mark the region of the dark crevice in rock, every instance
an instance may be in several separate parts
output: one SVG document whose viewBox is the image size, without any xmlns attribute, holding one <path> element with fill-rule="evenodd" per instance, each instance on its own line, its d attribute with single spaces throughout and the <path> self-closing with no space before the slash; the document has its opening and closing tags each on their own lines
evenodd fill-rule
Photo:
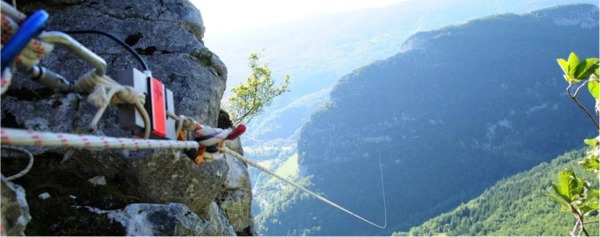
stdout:
<svg viewBox="0 0 600 237">
<path fill-rule="evenodd" d="M 126 43 L 131 46 L 132 46 L 138 43 L 141 38 L 143 38 L 143 36 L 142 34 L 138 32 L 138 33 L 130 35 L 125 39 L 125 43 Z"/>
<path fill-rule="evenodd" d="M 5 111 L 4 113 L 4 117 L 1 121 L 1 125 L 2 127 L 15 128 L 25 128 L 24 124 L 20 123 L 17 122 L 16 118 L 12 113 Z"/>
<path fill-rule="evenodd" d="M 9 177 L 16 174 L 20 172 L 26 168 L 29 162 L 29 160 L 25 154 L 21 152 L 14 151 L 7 149 L 1 149 L 2 160 L 1 171 L 5 177 Z"/>
<path fill-rule="evenodd" d="M 252 226 L 250 226 L 246 227 L 242 232 L 237 232 L 235 233 L 239 236 L 254 236 L 254 232 Z"/>
<path fill-rule="evenodd" d="M 31 90 L 27 88 L 11 88 L 5 92 L 5 95 L 16 98 L 16 99 L 24 101 L 37 101 L 41 99 L 49 98 L 54 93 L 51 89 L 47 88 L 42 88 L 35 90 Z"/>
<path fill-rule="evenodd" d="M 55 100 L 51 106 L 52 109 L 55 109 L 59 107 L 63 104 L 61 100 Z"/>
<path fill-rule="evenodd" d="M 138 19 L 146 21 L 153 21 L 150 14 L 148 15 L 138 15 L 136 14 L 128 15 L 117 13 L 110 12 L 98 7 L 96 7 L 90 4 L 89 7 L 100 13 L 109 17 L 110 17 L 121 20 L 132 19 Z"/>
<path fill-rule="evenodd" d="M 75 5 L 85 1 L 86 0 L 43 0 L 41 1 L 50 6 L 60 6 Z"/>
<path fill-rule="evenodd" d="M 233 128 L 233 123 L 230 118 L 230 115 L 225 111 L 221 109 L 219 112 L 218 123 L 217 127 L 223 129 Z"/>
<path fill-rule="evenodd" d="M 167 81 L 171 82 L 175 82 L 183 80 L 185 77 L 186 76 L 178 73 L 170 73 L 167 78 Z"/>
<path fill-rule="evenodd" d="M 144 55 L 148 56 L 153 55 L 157 48 L 156 46 L 151 46 L 144 49 L 140 48 L 135 48 L 136 52 L 142 55 Z"/>
<path fill-rule="evenodd" d="M 116 60 L 120 57 L 117 55 L 112 55 L 114 56 L 111 61 L 111 65 L 115 65 Z"/>
<path fill-rule="evenodd" d="M 119 188 L 109 185 L 94 185 L 88 181 L 89 177 L 79 171 L 83 168 L 72 162 L 62 163 L 63 154 L 58 152 L 47 152 L 35 156 L 35 161 L 30 173 L 14 181 L 27 191 L 27 200 L 32 218 L 25 231 L 25 235 L 99 235 L 125 235 L 125 229 L 117 222 L 112 221 L 105 215 L 93 213 L 88 209 L 83 207 L 91 207 L 103 210 L 111 210 L 125 207 L 129 203 L 136 202 L 140 199 L 124 194 Z M 46 192 L 49 198 L 44 199 L 37 196 Z M 74 157 L 71 159 L 80 159 L 83 157 Z"/>
</svg>

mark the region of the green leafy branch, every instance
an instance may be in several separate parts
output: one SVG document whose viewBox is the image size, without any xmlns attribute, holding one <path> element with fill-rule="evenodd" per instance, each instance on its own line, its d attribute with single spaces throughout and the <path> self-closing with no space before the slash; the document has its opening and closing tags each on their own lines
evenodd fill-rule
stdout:
<svg viewBox="0 0 600 237">
<path fill-rule="evenodd" d="M 600 75 L 599 68 L 599 58 L 588 58 L 584 61 L 580 61 L 577 55 L 572 52 L 566 60 L 562 58 L 557 59 L 558 63 L 564 72 L 564 77 L 569 84 L 566 90 L 571 99 L 582 109 L 598 129 L 599 129 L 599 125 L 595 118 L 580 102 L 577 97 L 580 91 L 587 83 L 588 89 L 591 94 L 597 101 L 600 100 L 600 91 L 598 75 Z M 578 86 L 574 92 L 571 91 L 574 86 Z M 596 105 L 596 111 L 598 114 L 598 105 Z"/>
<path fill-rule="evenodd" d="M 560 204 L 563 211 L 571 212 L 574 216 L 576 220 L 576 224 L 571 232 L 571 236 L 581 236 L 581 234 L 590 235 L 585 228 L 585 224 L 596 223 L 599 221 L 586 222 L 585 218 L 592 215 L 598 215 L 600 199 L 600 193 L 598 189 L 590 185 L 589 182 L 577 177 L 573 171 L 569 170 L 565 170 L 559 173 L 559 182 L 551 184 L 556 194 L 550 194 L 550 197 Z M 564 73 L 564 78 L 569 84 L 566 90 L 571 99 L 585 112 L 588 117 L 594 124 L 597 130 L 599 129 L 598 122 L 595 118 L 581 103 L 578 98 L 580 91 L 586 84 L 589 92 L 596 101 L 595 109 L 596 115 L 600 114 L 600 83 L 598 75 L 600 75 L 598 58 L 591 58 L 581 61 L 575 53 L 571 53 L 567 60 L 560 58 L 557 60 Z M 578 164 L 588 171 L 599 174 L 600 166 L 600 136 L 592 139 L 585 139 L 584 142 L 588 145 L 587 156 Z M 573 93 L 572 89 L 573 87 L 577 87 Z"/>
<path fill-rule="evenodd" d="M 240 124 L 242 121 L 247 123 L 264 110 L 264 108 L 270 105 L 274 98 L 288 91 L 290 76 L 285 74 L 283 83 L 277 87 L 275 85 L 275 81 L 271 79 L 271 70 L 266 64 L 258 65 L 259 55 L 253 52 L 249 57 L 249 63 L 252 73 L 247 79 L 245 84 L 241 84 L 235 87 L 231 90 L 235 95 L 229 98 L 230 106 L 230 112 L 232 115 L 232 120 L 234 124 Z"/>
<path fill-rule="evenodd" d="M 584 180 L 577 177 L 573 171 L 569 170 L 566 170 L 559 173 L 559 183 L 553 183 L 552 187 L 557 194 L 550 194 L 551 197 L 560 204 L 563 211 L 568 211 L 573 214 L 577 221 L 571 235 L 575 235 L 576 229 L 579 229 L 579 236 L 582 232 L 589 236 L 589 234 L 585 228 L 584 218 L 592 214 L 596 214 L 599 207 L 599 196 L 600 194 L 598 190 L 592 187 Z"/>
</svg>

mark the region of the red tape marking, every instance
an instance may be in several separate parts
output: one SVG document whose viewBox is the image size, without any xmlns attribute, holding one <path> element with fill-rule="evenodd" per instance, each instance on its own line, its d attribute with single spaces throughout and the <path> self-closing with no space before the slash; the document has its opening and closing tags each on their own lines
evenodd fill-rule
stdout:
<svg viewBox="0 0 600 237">
<path fill-rule="evenodd" d="M 41 146 L 43 143 L 43 142 L 40 136 L 38 136 L 40 135 L 34 132 L 30 133 L 32 134 L 32 139 L 33 137 L 34 142 L 37 146 Z"/>
<path fill-rule="evenodd" d="M 64 148 L 65 146 L 65 148 L 69 147 L 69 143 L 67 139 L 65 138 L 63 133 L 59 133 L 57 136 L 59 137 L 61 142 Z"/>
<path fill-rule="evenodd" d="M 0 130 L 0 137 L 2 141 L 2 143 L 7 144 L 11 144 L 10 137 L 6 134 L 4 130 Z"/>
</svg>

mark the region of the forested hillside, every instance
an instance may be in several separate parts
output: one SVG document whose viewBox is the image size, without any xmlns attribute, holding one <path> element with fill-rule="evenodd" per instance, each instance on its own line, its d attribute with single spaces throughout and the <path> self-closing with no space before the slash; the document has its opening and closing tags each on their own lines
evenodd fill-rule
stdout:
<svg viewBox="0 0 600 237">
<path fill-rule="evenodd" d="M 565 151 L 579 147 L 583 138 L 593 136 L 593 129 L 582 125 L 586 118 L 564 93 L 565 84 L 555 60 L 574 51 L 584 58 L 598 53 L 598 7 L 584 4 L 552 8 L 521 15 L 508 14 L 475 20 L 462 25 L 416 34 L 404 43 L 401 52 L 392 57 L 357 70 L 339 80 L 330 95 L 331 99 L 323 108 L 312 115 L 310 121 L 303 127 L 298 145 L 301 176 L 313 176 L 314 187 L 328 198 L 377 223 L 383 223 L 384 211 L 377 157 L 382 159 L 387 199 L 388 229 L 379 230 L 314 200 L 303 200 L 278 213 L 276 220 L 266 225 L 266 235 L 281 235 L 311 230 L 310 234 L 329 235 L 386 235 L 396 231 L 405 231 L 478 196 L 486 189 L 501 179 L 551 160 Z"/>
<path fill-rule="evenodd" d="M 393 233 L 397 235 L 408 235 L 427 236 L 438 235 L 461 236 L 560 236 L 568 235 L 573 227 L 574 220 L 571 213 L 559 211 L 559 204 L 552 200 L 547 194 L 554 192 L 551 187 L 551 182 L 557 182 L 557 173 L 568 168 L 583 176 L 587 180 L 594 181 L 593 185 L 598 187 L 598 178 L 581 168 L 577 163 L 584 155 L 584 151 L 573 151 L 565 154 L 548 163 L 544 162 L 530 170 L 500 181 L 495 185 L 488 189 L 480 196 L 473 200 L 461 205 L 454 210 L 434 218 L 417 227 L 411 228 L 408 233 Z M 599 236 L 598 225 L 591 224 L 588 230 L 592 236 Z M 590 220 L 597 220 L 599 217 L 590 217 Z"/>
</svg>

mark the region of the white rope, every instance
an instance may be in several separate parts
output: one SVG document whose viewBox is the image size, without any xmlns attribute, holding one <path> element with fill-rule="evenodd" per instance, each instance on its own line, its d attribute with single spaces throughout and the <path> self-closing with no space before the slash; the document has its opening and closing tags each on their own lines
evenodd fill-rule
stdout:
<svg viewBox="0 0 600 237">
<path fill-rule="evenodd" d="M 229 154 L 241 161 L 254 167 L 270 175 L 307 193 L 311 195 L 319 200 L 352 216 L 358 219 L 371 225 L 381 229 L 385 229 L 387 225 L 387 214 L 386 216 L 384 225 L 379 225 L 372 222 L 363 217 L 360 216 L 323 197 L 287 179 L 272 172 L 258 164 L 244 157 L 232 150 L 226 147 L 222 147 L 218 150 Z"/>
<path fill-rule="evenodd" d="M 29 159 L 29 162 L 26 168 L 18 173 L 9 177 L 6 177 L 6 180 L 10 181 L 21 177 L 25 175 L 30 171 L 32 167 L 34 162 L 34 158 L 31 152 L 28 151 L 22 148 L 3 145 L 1 146 L 2 149 L 18 151 L 19 152 L 21 152 L 27 155 Z"/>
<path fill-rule="evenodd" d="M 142 117 L 145 125 L 144 137 L 145 139 L 149 138 L 151 130 L 150 117 L 144 107 L 145 95 L 136 91 L 130 86 L 123 86 L 106 75 L 100 76 L 93 70 L 80 77 L 75 84 L 75 91 L 89 93 L 87 101 L 98 109 L 88 127 L 93 131 L 97 130 L 97 125 L 102 116 L 109 105 L 115 106 L 121 104 L 133 104 Z"/>
<path fill-rule="evenodd" d="M 25 67 L 28 72 L 33 66 L 38 64 L 45 55 L 51 52 L 54 48 L 54 44 L 44 42 L 35 38 L 30 40 L 25 48 L 20 52 L 19 57 L 16 58 L 17 63 Z"/>
<path fill-rule="evenodd" d="M 26 19 L 26 15 L 17 10 L 16 8 L 3 1 L 1 1 L 0 4 L 0 9 L 2 13 L 7 15 L 12 18 L 20 22 Z"/>
<path fill-rule="evenodd" d="M 0 83 L 0 94 L 4 94 L 8 89 L 11 83 L 12 75 L 11 69 L 12 68 L 8 67 L 3 71 L 2 71 Z"/>
<path fill-rule="evenodd" d="M 36 38 L 32 38 L 27 44 L 25 48 L 21 51 L 16 59 L 18 63 L 24 66 L 26 71 L 30 69 L 35 65 L 37 65 L 44 56 L 49 53 L 54 49 L 54 45 L 50 43 L 44 42 Z M 2 9 L 1 19 L 2 23 L 1 35 L 3 43 L 7 43 L 12 36 L 17 32 L 20 27 L 19 23 L 23 19 L 21 19 L 18 11 L 7 5 L 1 5 L 11 9 Z"/>
<path fill-rule="evenodd" d="M 82 135 L 62 133 L 40 132 L 29 130 L 6 128 L 0 128 L 0 140 L 2 144 L 11 145 L 34 146 L 83 148 L 90 149 L 94 148 L 113 149 L 158 149 L 162 148 L 177 149 L 198 149 L 200 145 L 199 142 L 191 141 L 154 140 L 148 139 L 138 139 L 107 137 L 88 135 Z M 373 226 L 383 229 L 387 227 L 387 210 L 385 209 L 385 221 L 384 225 L 378 225 L 311 191 L 270 171 L 256 163 L 244 157 L 232 150 L 226 147 L 219 147 L 220 151 L 229 154 L 245 163 L 250 165 L 299 189 L 311 195 L 321 201 Z M 232 132 L 228 129 L 220 133 L 217 137 L 218 142 L 222 142 L 227 136 L 226 132 Z M 383 176 L 381 176 L 384 208 L 385 208 L 385 191 L 383 189 Z M 381 161 L 379 159 L 380 172 L 382 172 Z M 26 173 L 20 172 L 20 177 Z M 25 170 L 29 171 L 30 167 Z"/>
<path fill-rule="evenodd" d="M 109 77 L 105 75 L 106 67 L 106 62 L 101 58 L 66 34 L 59 32 L 43 32 L 38 36 L 41 40 L 35 38 L 30 40 L 27 45 L 19 54 L 16 61 L 20 67 L 24 68 L 24 71 L 30 71 L 33 66 L 37 65 L 46 54 L 52 51 L 56 42 L 63 45 L 69 50 L 77 54 L 95 66 L 95 69 L 86 74 L 75 83 L 74 91 L 79 92 L 84 92 L 89 94 L 88 101 L 95 106 L 98 110 L 89 125 L 89 128 L 93 131 L 97 130 L 97 125 L 100 119 L 109 105 L 115 106 L 121 104 L 133 104 L 144 120 L 145 126 L 144 138 L 149 138 L 151 129 L 149 116 L 143 105 L 145 101 L 145 95 L 136 91 L 131 86 L 123 86 Z M 8 41 L 18 29 L 19 25 L 17 21 L 21 20 L 21 13 L 4 2 L 2 2 L 2 12 L 1 17 L 3 26 L 1 30 L 2 34 L 2 42 Z M 8 67 L 2 74 L 0 89 L 1 95 L 7 90 L 11 82 L 12 74 Z"/>
<path fill-rule="evenodd" d="M 182 149 L 189 149 L 191 148 L 198 149 L 200 145 L 209 146 L 220 144 L 226 140 L 233 130 L 231 129 L 220 129 L 210 128 L 216 135 L 208 139 L 198 141 L 181 141 L 169 140 L 147 139 L 139 139 L 123 138 L 72 134 L 64 133 L 42 132 L 29 130 L 6 128 L 0 128 L 1 143 L 9 145 L 40 146 L 58 147 L 87 148 L 124 149 L 150 149 L 159 148 Z"/>
<path fill-rule="evenodd" d="M 197 128 L 201 128 L 203 126 L 197 122 L 193 119 L 187 117 L 183 115 L 179 115 L 179 116 L 169 111 L 167 111 L 167 116 L 172 119 L 176 120 L 177 122 L 176 134 L 179 136 L 179 134 L 183 131 L 192 132 L 196 130 Z M 187 140 L 187 136 L 184 137 L 184 139 Z"/>
<path fill-rule="evenodd" d="M 25 68 L 25 71 L 29 71 L 34 65 L 38 64 L 45 55 L 53 50 L 54 45 L 49 43 L 43 42 L 35 38 L 33 38 L 28 42 L 26 46 L 19 54 L 15 60 L 23 67 Z M 18 30 L 20 26 L 18 23 L 25 19 L 24 15 L 3 1 L 0 17 L 2 22 L 2 26 L 0 35 L 2 40 L 2 48 Z M 0 89 L 1 94 L 4 94 L 10 85 L 12 77 L 12 69 L 15 68 L 8 66 L 2 73 Z"/>
<path fill-rule="evenodd" d="M 83 135 L 63 133 L 41 132 L 20 129 L 0 128 L 1 143 L 9 145 L 36 146 L 84 148 L 89 149 L 93 148 L 116 149 L 162 149 L 166 148 L 173 149 L 197 149 L 199 146 L 198 142 L 192 141 L 181 141 L 165 140 L 143 139 L 119 138 L 88 135 Z"/>
</svg>

